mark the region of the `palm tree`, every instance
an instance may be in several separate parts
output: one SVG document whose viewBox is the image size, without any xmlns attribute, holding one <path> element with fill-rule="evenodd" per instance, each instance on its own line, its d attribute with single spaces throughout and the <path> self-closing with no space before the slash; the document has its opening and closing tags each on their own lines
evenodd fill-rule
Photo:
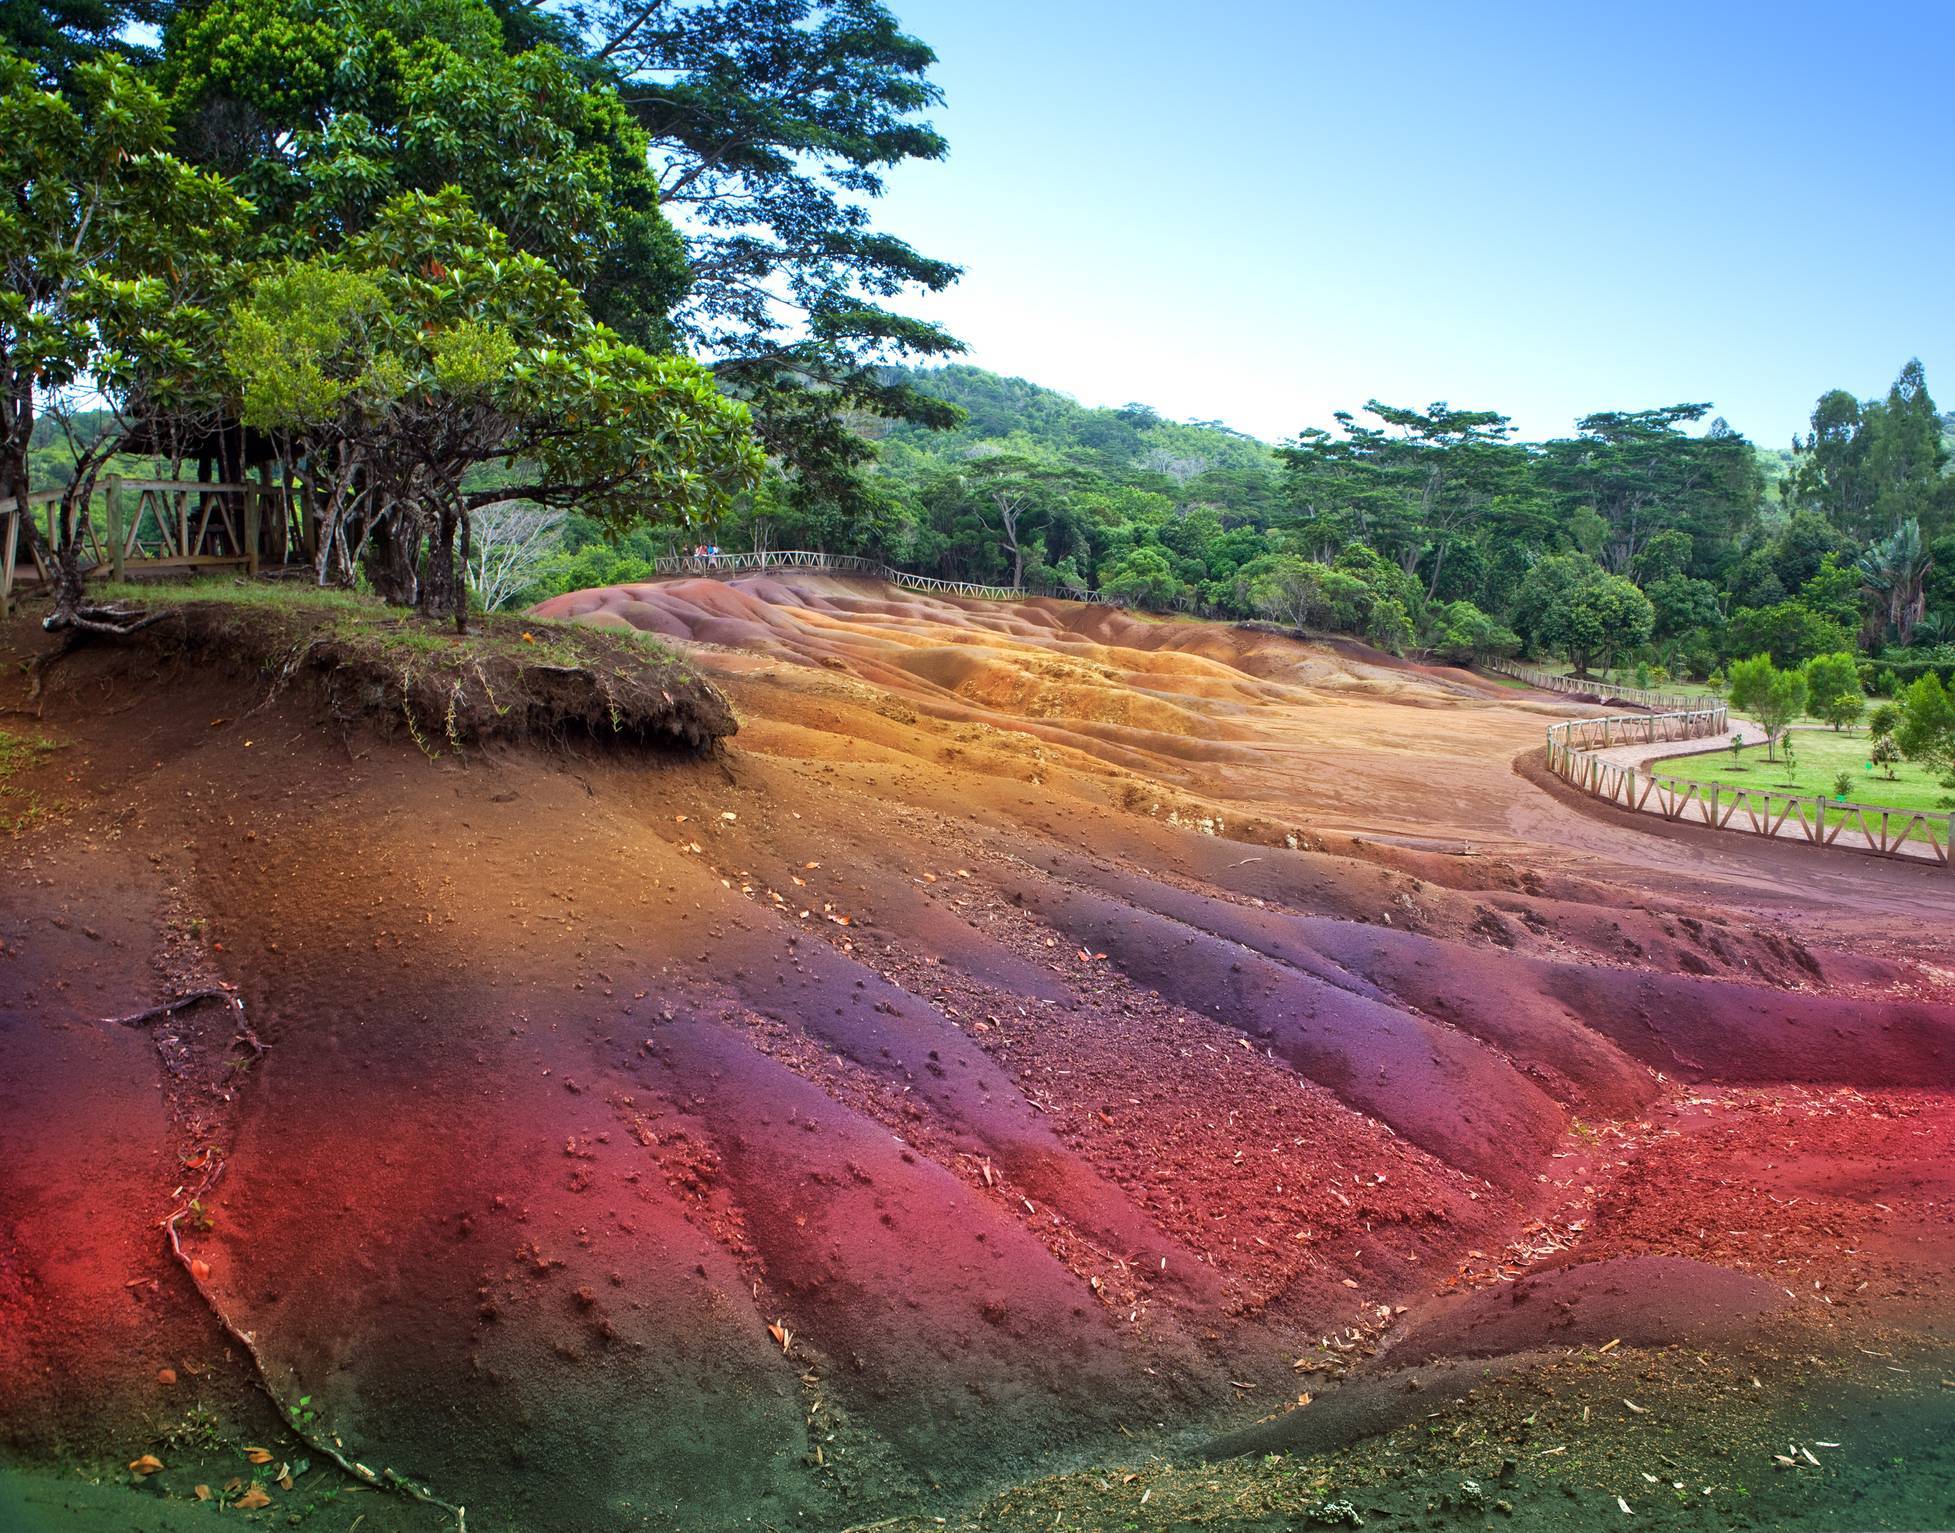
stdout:
<svg viewBox="0 0 1955 1533">
<path fill-rule="evenodd" d="M 1915 626 L 1923 616 L 1926 604 L 1925 583 L 1933 558 L 1921 537 L 1918 521 L 1910 517 L 1887 538 L 1871 544 L 1854 563 L 1864 591 L 1872 598 L 1869 620 L 1870 637 L 1877 642 L 1891 631 L 1904 648 L 1911 640 Z"/>
</svg>

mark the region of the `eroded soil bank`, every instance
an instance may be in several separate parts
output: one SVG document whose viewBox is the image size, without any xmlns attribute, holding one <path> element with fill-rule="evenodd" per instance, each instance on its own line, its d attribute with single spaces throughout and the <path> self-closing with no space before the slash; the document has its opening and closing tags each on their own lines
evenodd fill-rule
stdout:
<svg viewBox="0 0 1955 1533">
<path fill-rule="evenodd" d="M 56 666 L 11 775 L 0 923 L 0 1511 L 27 1527 L 205 1527 L 212 1516 L 333 1529 L 454 1526 L 450 1513 L 385 1488 L 392 1474 L 467 1512 L 474 1530 L 891 1526 L 1286 1527 L 1349 1516 L 1375 1524 L 1931 1527 L 1952 1521 L 1947 1342 L 1955 1005 L 1947 874 L 1795 848 L 1671 838 L 1584 812 L 1515 773 L 1559 704 L 1367 652 L 1056 604 L 957 603 L 815 577 L 668 584 L 559 599 L 552 613 L 661 633 L 733 703 L 740 731 L 708 756 L 436 745 L 322 726 L 314 701 L 208 665 L 89 650 Z M 187 989 L 229 984 L 244 1010 L 213 999 L 134 1027 L 114 1021 Z M 306 1440 L 333 1443 L 375 1483 L 328 1462 Z M 220 1314 L 258 1350 L 274 1404 Z"/>
</svg>

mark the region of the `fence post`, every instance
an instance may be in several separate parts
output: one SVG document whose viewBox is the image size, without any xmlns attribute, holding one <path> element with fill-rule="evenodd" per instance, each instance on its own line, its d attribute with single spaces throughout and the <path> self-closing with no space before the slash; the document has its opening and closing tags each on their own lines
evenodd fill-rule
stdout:
<svg viewBox="0 0 1955 1533">
<path fill-rule="evenodd" d="M 259 574 L 260 556 L 259 546 L 262 515 L 262 491 L 248 484 L 241 492 L 244 501 L 243 510 L 244 539 L 247 577 L 254 578 Z"/>
<path fill-rule="evenodd" d="M 118 582 L 124 580 L 125 539 L 121 475 L 111 474 L 105 477 L 106 516 L 110 546 L 110 560 L 113 579 Z"/>
</svg>

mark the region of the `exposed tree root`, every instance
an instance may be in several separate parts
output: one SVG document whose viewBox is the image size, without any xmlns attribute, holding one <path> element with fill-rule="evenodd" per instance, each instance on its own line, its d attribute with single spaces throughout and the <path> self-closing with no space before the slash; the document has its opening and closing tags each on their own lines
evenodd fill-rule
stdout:
<svg viewBox="0 0 1955 1533">
<path fill-rule="evenodd" d="M 315 1451 L 333 1462 L 350 1476 L 368 1485 L 387 1488 L 439 1509 L 455 1518 L 457 1533 L 466 1533 L 465 1508 L 434 1496 L 429 1490 L 388 1467 L 375 1471 L 346 1454 L 338 1440 L 303 1426 L 293 1406 L 282 1398 L 271 1382 L 270 1370 L 251 1333 L 244 1331 L 229 1318 L 199 1271 L 200 1264 L 183 1249 L 177 1223 L 189 1210 L 187 1202 L 162 1221 L 170 1250 L 223 1330 L 252 1362 L 256 1383 L 275 1407 L 288 1430 Z M 215 1184 L 223 1163 L 214 1161 L 212 1171 L 198 1189 L 198 1196 Z"/>
<path fill-rule="evenodd" d="M 160 1222 L 171 1254 L 181 1266 L 221 1328 L 251 1361 L 255 1382 L 272 1403 L 288 1431 L 361 1483 L 392 1490 L 434 1507 L 454 1517 L 457 1533 L 466 1533 L 465 1508 L 438 1498 L 425 1488 L 388 1467 L 376 1471 L 348 1456 L 339 1442 L 305 1426 L 289 1402 L 281 1398 L 273 1384 L 271 1372 L 252 1335 L 233 1323 L 204 1279 L 208 1269 L 184 1249 L 179 1230 L 180 1220 L 199 1207 L 223 1175 L 227 1162 L 208 1150 L 201 1159 L 202 1176 L 194 1187 L 180 1186 L 175 1190 L 176 1206 Z M 107 1024 L 141 1028 L 205 1001 L 220 1000 L 232 1010 L 236 1019 L 235 1040 L 251 1050 L 254 1060 L 264 1056 L 269 1048 L 246 1022 L 244 1005 L 234 986 L 222 983 L 184 992 L 164 1002 L 124 1016 L 104 1019 Z M 166 1055 L 165 1062 L 176 1073 L 176 1066 Z"/>
<path fill-rule="evenodd" d="M 236 987 L 217 985 L 183 993 L 161 1004 L 121 1017 L 103 1019 L 104 1024 L 137 1027 L 170 1015 L 200 1001 L 211 999 L 222 999 L 235 1009 L 242 1027 L 243 1005 L 234 992 Z M 263 1044 L 255 1044 L 257 1054 L 265 1051 Z"/>
<path fill-rule="evenodd" d="M 42 621 L 43 629 L 52 633 L 61 631 L 123 635 L 135 632 L 159 621 L 170 614 L 168 609 L 157 611 L 131 611 L 107 607 L 81 607 L 69 613 L 57 611 Z"/>
</svg>

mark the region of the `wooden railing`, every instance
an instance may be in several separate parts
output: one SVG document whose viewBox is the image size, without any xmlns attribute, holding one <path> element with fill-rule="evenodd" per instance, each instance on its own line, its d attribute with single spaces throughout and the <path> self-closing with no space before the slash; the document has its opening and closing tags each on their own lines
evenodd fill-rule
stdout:
<svg viewBox="0 0 1955 1533">
<path fill-rule="evenodd" d="M 310 557 L 307 523 L 301 499 L 279 487 L 248 483 L 103 477 L 81 512 L 76 534 L 84 576 L 107 573 L 117 580 L 132 572 L 232 568 L 255 575 L 265 563 L 303 562 Z M 0 615 L 8 609 L 17 584 L 47 583 L 52 576 L 35 549 L 23 565 L 18 554 L 24 543 L 21 504 L 0 501 Z M 57 547 L 63 489 L 51 489 L 26 496 L 25 515 L 36 519 L 48 548 Z"/>
<path fill-rule="evenodd" d="M 1663 710 L 1687 710 L 1703 707 L 1703 699 L 1692 696 L 1610 683 L 1599 678 L 1577 678 L 1498 658 L 1491 658 L 1483 662 L 1486 669 L 1524 681 L 1535 687 L 1568 695 L 1622 702 Z"/>
<path fill-rule="evenodd" d="M 1685 823 L 1954 868 L 1955 815 L 1851 803 L 1821 796 L 1711 783 L 1609 760 L 1597 753 L 1617 746 L 1723 736 L 1729 721 L 1722 704 L 1675 713 L 1571 720 L 1548 727 L 1548 768 L 1584 793 L 1634 811 L 1658 815 L 1673 823 Z"/>
<path fill-rule="evenodd" d="M 1117 600 L 1098 591 L 1072 587 L 1025 586 L 1016 588 L 918 575 L 866 557 L 805 550 L 770 551 L 666 556 L 653 561 L 659 574 L 721 576 L 777 569 L 810 569 L 867 576 L 910 589 L 973 598 L 1007 600 L 1036 597 L 1169 611 L 1191 611 L 1194 603 L 1186 597 L 1162 604 Z"/>
</svg>

